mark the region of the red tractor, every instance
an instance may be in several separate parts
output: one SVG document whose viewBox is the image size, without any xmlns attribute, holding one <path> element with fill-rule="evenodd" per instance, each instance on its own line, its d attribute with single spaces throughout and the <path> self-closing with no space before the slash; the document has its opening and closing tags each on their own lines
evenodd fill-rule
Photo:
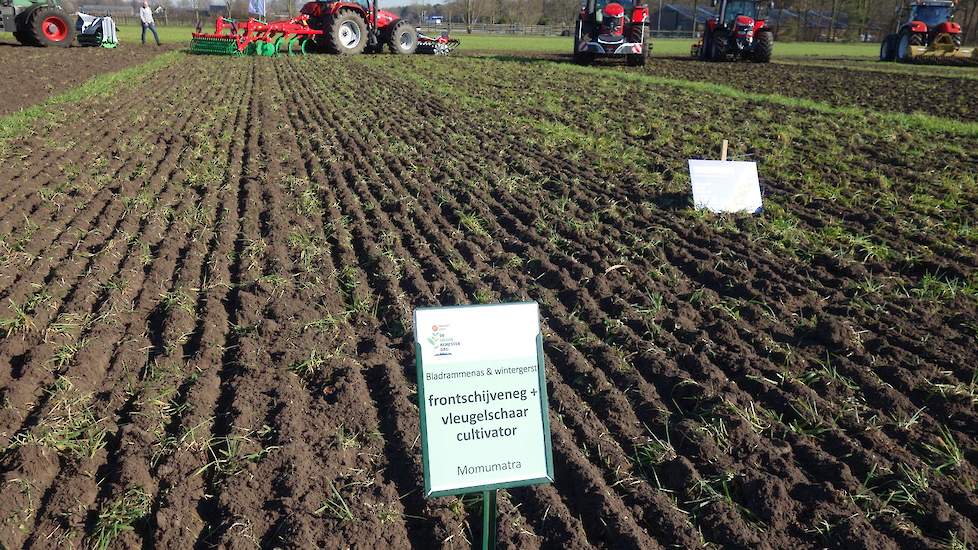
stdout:
<svg viewBox="0 0 978 550">
<path fill-rule="evenodd" d="M 574 40 L 574 59 L 576 63 L 586 64 L 591 62 L 597 57 L 624 57 L 629 66 L 645 66 L 652 47 L 648 34 L 649 9 L 639 0 L 585 0 L 578 15 Z"/>
<path fill-rule="evenodd" d="M 905 23 L 901 24 L 897 32 L 886 36 L 881 44 L 880 61 L 897 61 L 905 62 L 921 58 L 952 59 L 978 59 L 976 48 L 962 48 L 962 30 L 960 25 L 952 20 L 955 4 L 952 0 L 919 0 L 910 6 L 909 15 Z"/>
<path fill-rule="evenodd" d="M 706 29 L 700 41 L 692 46 L 692 55 L 703 60 L 721 61 L 730 60 L 747 60 L 760 63 L 770 62 L 774 45 L 774 34 L 766 23 L 766 12 L 773 7 L 773 2 L 763 2 L 756 0 L 712 0 L 713 7 L 720 6 L 717 17 L 709 19 L 706 24 Z"/>
<path fill-rule="evenodd" d="M 309 16 L 308 24 L 310 28 L 323 31 L 322 35 L 315 37 L 315 49 L 336 54 L 380 53 L 385 45 L 395 54 L 414 54 L 418 44 L 417 29 L 390 11 L 379 10 L 376 4 L 377 0 L 362 0 L 354 2 L 339 0 L 317 0 L 305 4 L 300 10 L 302 14 Z"/>
</svg>

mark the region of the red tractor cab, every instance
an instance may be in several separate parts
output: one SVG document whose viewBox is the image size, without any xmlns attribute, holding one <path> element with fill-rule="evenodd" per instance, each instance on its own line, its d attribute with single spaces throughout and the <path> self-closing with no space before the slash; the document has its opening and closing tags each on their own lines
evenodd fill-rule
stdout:
<svg viewBox="0 0 978 550">
<path fill-rule="evenodd" d="M 910 5 L 908 18 L 901 24 L 896 32 L 885 37 L 881 45 L 880 60 L 885 61 L 899 60 L 905 62 L 920 58 L 978 59 L 975 48 L 962 48 L 962 30 L 960 24 L 953 21 L 955 2 L 951 0 L 919 0 Z"/>
<path fill-rule="evenodd" d="M 585 0 L 578 15 L 574 40 L 574 61 L 585 65 L 598 57 L 624 57 L 629 66 L 644 66 L 652 47 L 647 28 L 649 17 L 648 7 L 633 0 Z"/>
<path fill-rule="evenodd" d="M 354 2 L 332 0 L 307 2 L 300 10 L 301 14 L 309 16 L 308 24 L 310 28 L 323 31 L 323 34 L 315 38 L 315 50 L 338 54 L 380 53 L 386 45 L 392 53 L 403 54 L 414 54 L 418 44 L 417 32 L 415 28 L 392 12 L 378 9 L 376 0 L 365 0 Z"/>
<path fill-rule="evenodd" d="M 695 44 L 692 49 L 693 56 L 706 60 L 718 61 L 733 60 L 745 60 L 763 63 L 769 62 L 773 52 L 774 36 L 766 21 L 767 11 L 773 7 L 773 2 L 753 0 L 713 0 L 713 7 L 719 6 L 717 16 L 708 20 L 706 24 L 706 29 L 700 41 Z"/>
</svg>

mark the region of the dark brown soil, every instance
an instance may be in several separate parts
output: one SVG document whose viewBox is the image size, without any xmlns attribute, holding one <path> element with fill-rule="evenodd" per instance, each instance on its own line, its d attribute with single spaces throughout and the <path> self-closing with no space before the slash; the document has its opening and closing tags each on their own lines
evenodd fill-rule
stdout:
<svg viewBox="0 0 978 550">
<path fill-rule="evenodd" d="M 687 58 L 655 58 L 646 68 L 648 73 L 673 78 L 714 82 L 757 93 L 771 93 L 817 100 L 840 106 L 857 106 L 879 111 L 910 113 L 919 112 L 945 118 L 978 122 L 978 111 L 975 107 L 975 81 L 951 77 L 902 75 L 849 69 L 773 63 L 769 64 L 741 63 L 706 63 Z"/>
<path fill-rule="evenodd" d="M 79 85 L 94 76 L 142 63 L 168 49 L 174 49 L 177 45 L 165 45 L 161 47 L 123 44 L 114 49 L 72 47 L 67 49 L 22 47 L 8 33 L 0 33 L 0 61 L 7 79 L 0 105 L 0 117 L 28 106 L 39 103 L 52 96 L 66 91 Z"/>
<path fill-rule="evenodd" d="M 908 64 L 906 72 L 890 72 L 855 69 L 849 66 L 834 68 L 794 61 L 783 63 L 760 64 L 744 62 L 711 63 L 684 57 L 652 57 L 643 71 L 649 74 L 674 79 L 716 83 L 752 93 L 775 94 L 824 102 L 832 105 L 860 107 L 875 111 L 902 113 L 920 113 L 949 119 L 973 122 L 978 121 L 978 109 L 974 108 L 974 77 L 978 75 L 978 68 L 966 67 L 960 68 L 969 78 L 933 75 L 934 66 L 918 65 L 921 75 L 914 76 Z M 470 55 L 482 57 L 572 62 L 570 55 L 484 52 L 466 52 Z M 632 72 L 621 63 L 610 60 L 599 60 L 594 66 Z"/>
<path fill-rule="evenodd" d="M 501 492 L 501 548 L 895 548 L 937 548 L 978 542 L 977 282 L 975 138 L 890 126 L 876 118 L 851 120 L 638 82 L 610 69 L 606 80 L 562 63 L 457 58 L 316 56 L 302 59 L 186 58 L 145 83 L 72 106 L 105 123 L 43 121 L 0 151 L 0 548 L 96 545 L 111 534 L 111 547 L 466 548 L 479 535 L 478 502 L 453 498 L 424 500 L 411 325 L 413 307 L 533 299 L 542 307 L 556 483 Z M 761 216 L 709 216 L 689 208 L 685 159 L 704 154 L 733 126 L 750 136 L 732 142 L 732 155 L 759 161 L 767 208 Z"/>
</svg>

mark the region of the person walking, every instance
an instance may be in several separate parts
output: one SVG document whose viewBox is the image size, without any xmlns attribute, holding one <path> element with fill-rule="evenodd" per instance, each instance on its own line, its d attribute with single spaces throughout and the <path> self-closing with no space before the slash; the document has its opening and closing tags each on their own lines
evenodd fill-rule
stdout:
<svg viewBox="0 0 978 550">
<path fill-rule="evenodd" d="M 155 39 L 157 46 L 160 46 L 160 42 L 153 16 L 153 12 L 149 6 L 149 0 L 144 0 L 139 12 L 142 27 L 141 40 L 144 46 L 146 43 L 146 32 L 148 28 L 151 31 Z"/>
</svg>

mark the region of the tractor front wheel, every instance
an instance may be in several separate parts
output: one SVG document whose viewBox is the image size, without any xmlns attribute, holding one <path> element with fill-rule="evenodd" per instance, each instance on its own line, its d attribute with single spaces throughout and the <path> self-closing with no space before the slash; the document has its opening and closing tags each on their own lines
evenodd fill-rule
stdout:
<svg viewBox="0 0 978 550">
<path fill-rule="evenodd" d="M 42 7 L 33 11 L 30 17 L 30 23 L 27 31 L 32 41 L 39 46 L 52 47 L 69 47 L 74 40 L 75 28 L 63 10 L 56 8 Z"/>
<path fill-rule="evenodd" d="M 699 49 L 697 53 L 700 60 L 705 61 L 709 61 L 712 54 L 712 37 L 710 33 L 704 33 L 701 39 L 701 43 Z"/>
<path fill-rule="evenodd" d="M 14 31 L 13 36 L 21 45 L 26 46 L 38 46 L 31 39 L 30 35 L 25 33 L 21 31 Z"/>
<path fill-rule="evenodd" d="M 40 46 L 33 39 L 33 34 L 31 30 L 31 22 L 33 14 L 37 7 L 32 7 L 24 10 L 17 14 L 15 18 L 15 29 L 13 34 L 16 40 L 21 44 L 25 46 Z"/>
<path fill-rule="evenodd" d="M 891 34 L 885 37 L 881 45 L 880 56 L 880 61 L 887 62 L 893 61 L 896 57 L 897 35 Z"/>
<path fill-rule="evenodd" d="M 345 9 L 338 12 L 330 22 L 327 33 L 326 48 L 330 53 L 348 55 L 353 55 L 362 53 L 367 43 L 367 31 L 365 23 L 362 17 L 354 11 L 349 9 Z"/>
<path fill-rule="evenodd" d="M 910 33 L 904 32 L 899 35 L 896 51 L 896 57 L 899 62 L 908 62 L 912 60 L 911 39 Z"/>
<path fill-rule="evenodd" d="M 594 61 L 595 57 L 594 53 L 588 52 L 575 52 L 573 56 L 574 63 L 581 65 L 590 65 Z"/>
<path fill-rule="evenodd" d="M 406 21 L 399 19 L 391 28 L 386 41 L 389 49 L 392 53 L 399 54 L 414 54 L 418 44 L 417 33 L 414 27 Z"/>
<path fill-rule="evenodd" d="M 759 63 L 769 63 L 773 54 L 774 44 L 774 35 L 771 31 L 761 30 L 755 39 L 752 55 L 752 61 Z"/>
<path fill-rule="evenodd" d="M 649 55 L 650 54 L 651 44 L 648 40 L 646 31 L 643 24 L 640 30 L 636 29 L 632 38 L 632 42 L 636 42 L 642 44 L 642 52 L 637 54 L 628 54 L 626 58 L 626 64 L 629 66 L 645 66 Z"/>
<path fill-rule="evenodd" d="M 710 50 L 708 54 L 709 59 L 713 61 L 725 61 L 728 56 L 728 36 L 722 33 L 713 34 L 710 44 Z"/>
</svg>

